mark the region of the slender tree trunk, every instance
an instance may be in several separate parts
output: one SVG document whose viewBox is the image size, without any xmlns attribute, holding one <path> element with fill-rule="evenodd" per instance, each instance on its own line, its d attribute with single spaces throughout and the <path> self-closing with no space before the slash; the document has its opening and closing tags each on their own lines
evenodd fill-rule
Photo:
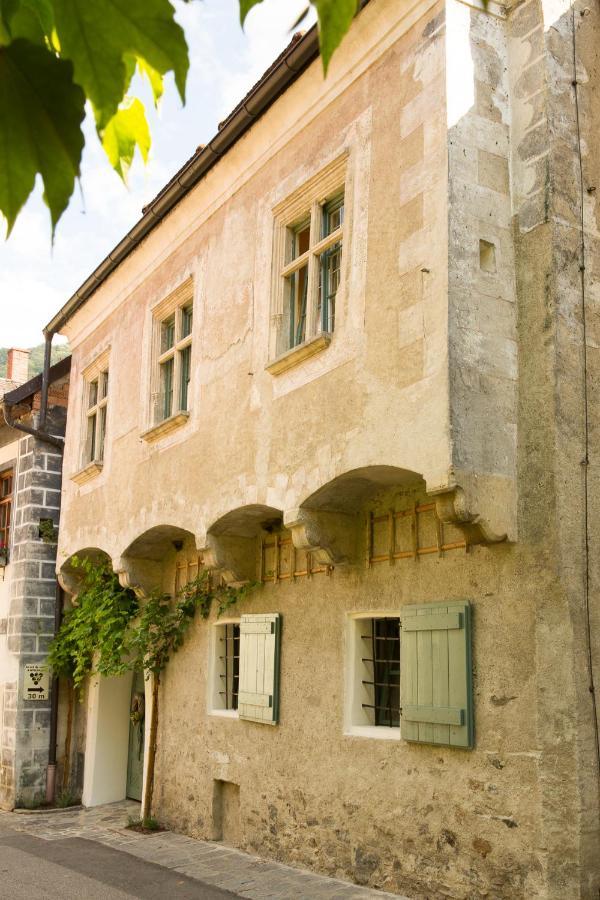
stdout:
<svg viewBox="0 0 600 900">
<path fill-rule="evenodd" d="M 69 787 L 70 777 L 71 747 L 72 742 L 73 716 L 75 695 L 75 691 L 72 679 L 67 679 L 68 691 L 68 702 L 67 719 L 64 752 L 64 761 L 62 781 L 62 788 L 63 794 L 67 792 Z"/>
<path fill-rule="evenodd" d="M 152 813 L 152 807 L 154 782 L 157 736 L 158 715 L 159 675 L 155 673 L 152 677 L 152 696 L 150 726 L 148 748 L 148 755 L 146 771 L 146 778 L 142 811 L 142 818 L 149 818 Z"/>
</svg>

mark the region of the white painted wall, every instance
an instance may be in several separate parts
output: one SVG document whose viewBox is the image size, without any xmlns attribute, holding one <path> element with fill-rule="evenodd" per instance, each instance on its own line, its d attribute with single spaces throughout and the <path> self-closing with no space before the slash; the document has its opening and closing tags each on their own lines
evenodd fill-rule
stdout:
<svg viewBox="0 0 600 900">
<path fill-rule="evenodd" d="M 129 733 L 129 715 L 133 674 L 127 673 L 117 678 L 95 678 L 91 680 L 88 694 L 84 781 L 82 801 L 86 807 L 124 800 L 126 791 Z"/>
</svg>

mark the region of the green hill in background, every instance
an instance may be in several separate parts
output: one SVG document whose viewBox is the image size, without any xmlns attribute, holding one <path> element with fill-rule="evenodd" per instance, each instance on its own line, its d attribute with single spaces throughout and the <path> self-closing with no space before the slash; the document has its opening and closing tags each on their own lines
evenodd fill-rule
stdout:
<svg viewBox="0 0 600 900">
<path fill-rule="evenodd" d="M 33 377 L 41 372 L 43 368 L 44 350 L 44 344 L 42 343 L 30 349 L 29 368 L 29 377 Z M 67 342 L 53 346 L 51 359 L 52 365 L 71 353 L 70 348 Z M 0 377 L 6 377 L 7 348 L 0 348 Z"/>
</svg>

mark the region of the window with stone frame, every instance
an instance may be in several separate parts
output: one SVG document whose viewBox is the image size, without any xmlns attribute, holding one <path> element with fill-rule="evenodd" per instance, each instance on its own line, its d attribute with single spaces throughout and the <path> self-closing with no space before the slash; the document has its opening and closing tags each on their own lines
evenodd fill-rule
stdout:
<svg viewBox="0 0 600 900">
<path fill-rule="evenodd" d="M 189 410 L 191 370 L 193 313 L 192 298 L 177 305 L 155 323 L 157 347 L 154 376 L 153 405 L 152 424 L 157 424 Z"/>
<path fill-rule="evenodd" d="M 220 622 L 214 626 L 215 637 L 213 657 L 213 676 L 212 681 L 211 712 L 215 714 L 237 715 L 238 705 L 240 666 L 239 668 L 240 652 L 240 621 Z"/>
<path fill-rule="evenodd" d="M 305 342 L 308 338 L 321 333 L 332 334 L 335 326 L 335 301 L 340 282 L 344 212 L 344 194 L 322 203 L 316 200 L 298 222 L 292 223 L 287 228 L 286 252 L 281 275 L 284 281 L 284 307 L 282 329 L 283 350 L 291 349 Z"/>
<path fill-rule="evenodd" d="M 14 474 L 12 469 L 0 472 L 0 551 L 4 556 L 8 549 L 10 537 Z"/>
<path fill-rule="evenodd" d="M 287 354 L 286 361 L 297 347 L 300 354 L 306 355 L 327 344 L 336 327 L 342 274 L 346 199 L 345 194 L 345 179 L 346 157 L 344 156 L 315 176 L 275 209 L 274 270 L 274 297 L 272 308 L 271 372 L 277 374 L 277 358 Z"/>
<path fill-rule="evenodd" d="M 399 737 L 400 716 L 400 619 L 398 615 L 391 614 L 367 615 L 354 615 L 350 620 L 348 675 L 347 731 L 353 733 L 376 737 Z"/>
<path fill-rule="evenodd" d="M 104 457 L 107 423 L 109 373 L 107 366 L 102 368 L 93 375 L 86 378 L 84 387 L 85 403 L 84 445 L 83 454 L 83 464 L 103 463 Z"/>
</svg>

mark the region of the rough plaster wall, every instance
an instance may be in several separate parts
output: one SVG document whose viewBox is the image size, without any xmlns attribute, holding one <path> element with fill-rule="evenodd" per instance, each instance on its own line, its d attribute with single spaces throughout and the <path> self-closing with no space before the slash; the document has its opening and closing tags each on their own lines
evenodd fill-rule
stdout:
<svg viewBox="0 0 600 900">
<path fill-rule="evenodd" d="M 230 172 L 238 179 L 265 136 L 279 139 L 279 117 L 308 103 L 323 104 L 305 124 L 301 140 L 293 139 L 268 157 L 248 181 L 157 264 L 155 237 L 141 246 L 130 263 L 148 276 L 126 301 L 82 340 L 75 332 L 65 471 L 69 476 L 80 467 L 81 372 L 109 345 L 112 384 L 127 384 L 127 390 L 110 394 L 107 453 L 102 474 L 82 488 L 65 478 L 65 515 L 60 537 L 60 560 L 87 545 L 104 548 L 114 559 L 147 528 L 169 521 L 201 536 L 221 515 L 244 504 L 261 502 L 284 510 L 293 508 L 334 477 L 357 466 L 383 463 L 425 473 L 437 488 L 448 474 L 446 274 L 445 270 L 447 173 L 444 128 L 443 40 L 434 7 L 394 42 L 328 106 L 322 99 L 324 92 L 312 69 L 240 143 L 172 216 L 197 217 L 213 194 L 226 189 Z M 272 207 L 349 146 L 352 216 L 346 241 L 348 262 L 340 326 L 328 351 L 276 379 L 266 372 L 271 286 Z M 194 384 L 189 424 L 152 447 L 140 440 L 147 403 L 149 308 L 192 272 L 195 276 Z M 384 0 L 366 8 L 359 19 L 379 40 L 396 20 L 394 3 Z M 193 490 L 181 480 L 181 454 L 185 454 L 185 470 L 193 474 Z M 115 291 L 121 290 L 126 268 L 111 279 Z"/>
<path fill-rule="evenodd" d="M 473 510 L 486 518 L 494 531 L 516 538 L 516 400 L 517 378 L 516 304 L 509 171 L 509 130 L 510 118 L 506 22 L 501 18 L 451 0 L 447 5 L 446 52 L 447 56 L 449 185 L 448 192 L 448 287 L 450 402 L 453 475 L 466 492 Z M 480 240 L 493 245 L 495 259 L 488 270 L 480 265 Z"/>
<path fill-rule="evenodd" d="M 242 827 L 241 846 L 250 851 L 417 898 L 543 897 L 539 780 L 540 759 L 532 710 L 536 695 L 535 644 L 535 600 L 539 589 L 552 591 L 544 553 L 504 546 L 491 549 L 448 552 L 444 558 L 429 557 L 348 569 L 261 588 L 236 612 L 281 612 L 283 617 L 280 725 L 272 727 L 207 715 L 207 682 L 210 622 L 196 621 L 184 648 L 175 656 L 164 677 L 161 701 L 156 808 L 163 819 L 193 835 L 209 839 L 213 833 L 213 779 L 239 783 Z M 404 604 L 468 597 L 474 604 L 474 643 L 476 750 L 468 752 L 343 735 L 346 613 L 369 610 L 401 610 Z M 406 504 L 406 496 L 387 492 L 372 506 L 379 514 Z M 367 516 L 356 517 L 361 555 L 363 559 Z M 171 567 L 166 566 L 165 587 L 173 578 Z"/>
<path fill-rule="evenodd" d="M 510 17 L 511 91 L 513 106 L 511 157 L 519 297 L 520 364 L 521 368 L 519 453 L 521 538 L 546 549 L 555 588 L 538 596 L 536 623 L 536 652 L 539 675 L 537 724 L 543 803 L 542 832 L 549 897 L 596 897 L 599 883 L 600 827 L 598 812 L 598 774 L 587 655 L 587 624 L 585 612 L 585 489 L 582 464 L 585 453 L 581 254 L 581 194 L 574 84 L 573 18 L 576 26 L 584 178 L 585 243 L 591 271 L 584 272 L 588 296 L 588 386 L 591 422 L 597 419 L 597 374 L 592 333 L 598 328 L 593 285 L 597 245 L 594 199 L 585 188 L 596 181 L 597 163 L 590 157 L 598 111 L 594 90 L 597 83 L 597 10 L 581 17 L 582 6 L 576 5 L 574 16 L 567 4 L 523 3 Z M 590 600 L 593 656 L 598 660 L 598 583 L 593 554 L 598 540 L 598 512 L 594 499 L 594 465 L 597 433 L 590 432 Z"/>
</svg>

